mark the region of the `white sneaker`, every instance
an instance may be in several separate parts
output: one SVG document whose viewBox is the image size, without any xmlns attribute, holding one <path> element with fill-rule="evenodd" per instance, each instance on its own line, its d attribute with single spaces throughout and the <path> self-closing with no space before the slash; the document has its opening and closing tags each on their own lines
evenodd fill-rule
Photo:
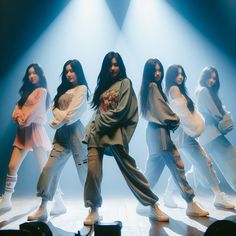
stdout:
<svg viewBox="0 0 236 236">
<path fill-rule="evenodd" d="M 189 203 L 188 202 L 186 212 L 187 216 L 194 217 L 205 217 L 209 215 L 209 212 L 208 212 L 202 208 L 194 201 L 193 201 Z"/>
<path fill-rule="evenodd" d="M 96 208 L 92 209 L 92 207 L 89 212 L 89 214 L 84 221 L 84 225 L 87 226 L 93 225 L 97 222 L 101 220 L 103 219 L 101 218 L 103 217 L 99 216 L 98 209 Z"/>
<path fill-rule="evenodd" d="M 177 208 L 178 206 L 178 205 L 175 200 L 173 196 L 173 194 L 169 193 L 170 194 L 166 193 L 163 195 L 163 198 L 164 204 L 166 207 L 173 208 Z"/>
<path fill-rule="evenodd" d="M 28 216 L 27 220 L 30 221 L 38 220 L 39 221 L 47 221 L 48 215 L 47 209 L 45 208 L 40 208 L 32 215 Z"/>
<path fill-rule="evenodd" d="M 61 214 L 65 214 L 67 211 L 66 207 L 61 195 L 57 196 L 55 196 L 53 203 L 52 210 L 51 208 L 50 215 L 53 216 L 59 215 Z"/>
<path fill-rule="evenodd" d="M 163 212 L 160 210 L 159 205 L 157 202 L 154 206 L 150 206 L 149 217 L 150 219 L 162 222 L 167 222 L 169 221 L 169 217 Z"/>
<path fill-rule="evenodd" d="M 4 194 L 1 199 L 0 204 L 0 212 L 4 212 L 9 211 L 12 209 L 12 205 L 11 198 L 10 198 L 5 194 Z"/>
<path fill-rule="evenodd" d="M 136 213 L 143 216 L 148 216 L 149 214 L 149 210 L 150 212 L 149 206 L 145 206 L 140 203 L 139 202 L 136 208 Z"/>
<path fill-rule="evenodd" d="M 231 203 L 224 192 L 218 192 L 220 193 L 216 193 L 215 196 L 214 203 L 215 207 L 217 207 L 229 209 L 234 209 L 235 207 L 235 205 Z"/>
</svg>

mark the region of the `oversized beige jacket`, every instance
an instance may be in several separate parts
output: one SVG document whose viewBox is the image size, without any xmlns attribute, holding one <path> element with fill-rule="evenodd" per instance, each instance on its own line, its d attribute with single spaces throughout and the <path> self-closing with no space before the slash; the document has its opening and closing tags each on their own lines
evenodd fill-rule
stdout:
<svg viewBox="0 0 236 236">
<path fill-rule="evenodd" d="M 170 137 L 170 130 L 174 130 L 178 128 L 179 124 L 179 117 L 173 112 L 168 104 L 164 99 L 156 83 L 150 83 L 149 87 L 148 96 L 148 107 L 147 112 L 144 118 L 149 121 L 149 126 L 150 126 L 147 130 L 147 137 L 149 137 L 147 141 L 149 147 L 149 151 L 150 155 L 159 153 L 164 150 L 169 150 L 173 149 L 174 145 Z"/>
<path fill-rule="evenodd" d="M 148 109 L 147 114 L 145 118 L 149 121 L 155 123 L 161 127 L 168 129 L 174 129 L 178 127 L 179 123 L 179 117 L 173 112 L 168 104 L 164 99 L 161 94 L 156 84 L 154 83 L 150 83 L 149 87 L 148 100 Z"/>
<path fill-rule="evenodd" d="M 138 110 L 137 99 L 130 80 L 126 78 L 116 82 L 107 90 L 101 95 L 99 108 L 97 110 L 89 123 L 86 128 L 86 132 L 84 142 L 88 144 L 88 147 L 105 147 L 111 145 L 123 145 L 128 152 L 128 144 L 135 130 L 138 120 Z"/>
</svg>

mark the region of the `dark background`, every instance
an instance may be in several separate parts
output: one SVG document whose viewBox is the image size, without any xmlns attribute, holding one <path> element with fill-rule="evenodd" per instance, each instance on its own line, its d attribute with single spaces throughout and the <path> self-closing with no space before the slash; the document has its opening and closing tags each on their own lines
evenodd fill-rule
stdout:
<svg viewBox="0 0 236 236">
<path fill-rule="evenodd" d="M 1 0 L 0 3 L 0 52 L 1 57 L 0 59 L 1 63 L 0 72 L 0 78 L 2 78 L 23 53 L 27 50 L 40 35 L 44 30 L 63 9 L 67 4 L 70 0 L 59 0 L 61 1 L 53 0 L 48 1 L 44 0 L 37 1 L 31 0 Z"/>
<path fill-rule="evenodd" d="M 48 1 L 44 0 L 37 1 L 29 0 L 1 0 L 0 5 L 0 78 L 2 78 L 16 61 L 39 36 L 50 23 L 62 10 L 68 4 L 69 0 L 52 0 Z M 166 0 L 170 5 L 183 16 L 218 47 L 236 62 L 236 1 L 232 0 L 198 0 L 194 1 L 174 0 Z M 129 0 L 123 0 L 119 1 L 113 0 L 107 0 L 110 6 L 114 5 L 114 11 L 118 15 L 119 11 L 115 9 L 120 9 L 118 4 L 122 5 L 122 2 L 126 2 Z M 122 14 L 121 9 L 120 14 Z"/>
</svg>

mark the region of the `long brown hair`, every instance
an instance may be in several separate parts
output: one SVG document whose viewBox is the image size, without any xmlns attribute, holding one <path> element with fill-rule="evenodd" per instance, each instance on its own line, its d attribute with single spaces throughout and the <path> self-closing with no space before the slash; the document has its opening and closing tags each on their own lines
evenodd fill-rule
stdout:
<svg viewBox="0 0 236 236">
<path fill-rule="evenodd" d="M 171 65 L 167 70 L 165 80 L 166 84 L 165 85 L 166 93 L 168 94 L 171 87 L 174 86 L 178 86 L 179 89 L 182 94 L 185 98 L 187 102 L 187 106 L 189 110 L 189 111 L 193 113 L 195 109 L 194 104 L 192 100 L 188 95 L 188 92 L 186 87 L 185 84 L 187 77 L 183 68 L 181 65 Z M 181 85 L 177 84 L 176 79 L 178 75 L 178 71 L 179 67 L 182 71 L 182 74 L 184 79 L 182 83 L 180 84 Z"/>
<path fill-rule="evenodd" d="M 162 82 L 164 74 L 164 69 L 162 64 L 158 59 L 154 58 L 155 59 L 151 58 L 147 60 L 144 66 L 143 74 L 142 78 L 142 82 L 140 92 L 140 98 L 141 110 L 141 114 L 145 116 L 148 110 L 148 95 L 149 87 L 150 83 L 156 83 L 159 90 L 161 94 L 165 101 L 167 101 L 166 95 L 164 93 L 162 87 Z M 160 67 L 161 77 L 159 81 L 156 81 L 155 79 L 155 75 L 156 67 L 157 63 Z"/>
<path fill-rule="evenodd" d="M 88 86 L 83 70 L 81 63 L 76 59 L 72 59 L 74 60 L 69 60 L 64 64 L 62 73 L 61 74 L 61 83 L 58 87 L 56 96 L 54 98 L 54 107 L 58 107 L 58 101 L 61 95 L 63 95 L 67 90 L 71 89 L 76 86 L 74 85 L 67 80 L 66 75 L 66 69 L 67 65 L 70 65 L 75 73 L 77 77 L 78 81 L 78 85 L 85 85 L 87 88 L 87 100 L 89 96 L 89 90 Z"/>
<path fill-rule="evenodd" d="M 203 87 L 207 88 L 212 98 L 220 113 L 223 115 L 225 114 L 225 112 L 222 106 L 222 103 L 218 95 L 219 90 L 220 86 L 219 76 L 218 73 L 217 69 L 212 66 L 207 66 L 202 70 L 199 81 L 199 84 Z M 213 72 L 215 72 L 216 76 L 216 83 L 213 85 L 215 86 L 209 87 L 207 84 L 207 82 L 210 78 Z"/>
<path fill-rule="evenodd" d="M 126 71 L 126 69 L 122 58 L 118 52 L 114 52 L 112 51 L 108 53 L 107 53 L 104 58 L 102 64 L 100 72 L 97 79 L 97 85 L 95 89 L 94 95 L 91 104 L 92 108 L 96 109 L 99 107 L 100 103 L 100 97 L 102 93 L 106 91 L 109 87 L 117 81 L 120 80 L 127 78 Z M 115 58 L 119 67 L 120 71 L 120 72 L 117 78 L 113 79 L 114 78 L 110 78 L 109 73 L 108 73 L 111 66 L 111 63 L 113 58 Z"/>
<path fill-rule="evenodd" d="M 46 78 L 43 71 L 42 67 L 39 64 L 35 63 L 31 63 L 27 68 L 25 72 L 25 74 L 22 80 L 23 83 L 19 91 L 19 93 L 21 97 L 17 103 L 19 107 L 22 107 L 25 103 L 30 94 L 36 89 L 39 88 L 45 88 L 47 91 L 46 105 L 46 109 L 49 107 L 51 99 L 50 100 L 50 95 L 47 88 L 47 83 Z M 30 68 L 34 68 L 35 72 L 39 78 L 39 80 L 37 84 L 32 84 L 29 79 L 29 75 L 28 75 Z"/>
</svg>

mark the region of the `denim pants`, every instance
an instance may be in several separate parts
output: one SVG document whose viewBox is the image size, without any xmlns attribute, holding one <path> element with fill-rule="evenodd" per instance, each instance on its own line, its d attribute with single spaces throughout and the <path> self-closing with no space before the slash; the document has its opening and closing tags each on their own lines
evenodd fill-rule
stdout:
<svg viewBox="0 0 236 236">
<path fill-rule="evenodd" d="M 183 132 L 181 135 L 181 145 L 180 150 L 183 155 L 184 159 L 188 160 L 193 166 L 194 167 L 192 170 L 197 173 L 191 173 L 195 175 L 200 183 L 207 188 L 213 188 L 214 185 L 218 185 L 219 181 L 217 177 L 211 161 L 207 156 L 205 152 L 198 142 L 197 143 L 196 139 L 188 135 Z M 170 176 L 168 183 L 168 187 L 167 191 L 171 189 L 174 190 L 173 181 Z"/>
<path fill-rule="evenodd" d="M 145 175 L 149 183 L 151 188 L 153 188 L 158 181 L 163 171 L 165 166 L 167 166 L 182 196 L 186 202 L 191 202 L 194 197 L 194 193 L 192 189 L 188 183 L 186 179 L 184 168 L 179 167 L 177 163 L 180 159 L 180 156 L 176 156 L 170 151 L 164 151 L 156 155 L 149 156 L 149 157 L 147 161 L 144 175 Z"/>
<path fill-rule="evenodd" d="M 54 139 L 53 148 L 51 151 L 50 156 L 39 178 L 37 186 L 37 196 L 39 196 L 46 200 L 52 200 L 58 185 L 61 174 L 64 167 L 69 158 L 72 154 L 81 184 L 84 186 L 85 181 L 87 173 L 87 152 L 86 145 L 81 143 L 84 133 L 84 128 L 81 122 L 78 121 L 68 126 L 65 125 L 57 130 Z"/>
<path fill-rule="evenodd" d="M 182 160 L 177 150 L 170 137 L 169 132 L 166 132 L 164 136 L 162 134 L 164 130 L 155 125 L 148 125 L 146 132 L 146 138 L 149 151 L 149 157 L 147 160 L 144 174 L 146 177 L 152 189 L 158 181 L 166 165 L 170 171 L 173 178 L 182 196 L 186 202 L 191 202 L 194 197 L 194 194 L 193 190 L 188 183 L 186 179 L 184 167 L 177 163 Z M 160 144 L 165 142 L 165 147 Z M 163 141 L 163 136 L 165 139 Z"/>
<path fill-rule="evenodd" d="M 142 173 L 136 166 L 135 160 L 129 155 L 122 145 L 110 145 L 110 150 L 116 161 L 129 187 L 137 199 L 145 206 L 149 205 L 153 206 L 158 200 L 158 198 L 151 190 L 148 182 L 145 177 Z M 90 147 L 88 150 L 88 171 L 87 178 L 85 184 L 84 195 L 85 207 L 99 208 L 102 204 L 101 188 L 102 174 L 102 164 L 103 160 L 104 148 Z"/>
<path fill-rule="evenodd" d="M 236 168 L 236 150 L 234 146 L 230 143 L 224 135 L 221 135 L 206 145 L 204 145 L 204 147 L 206 151 L 209 155 L 211 159 L 217 166 L 226 180 L 234 191 L 236 192 L 236 172 L 235 174 Z"/>
</svg>

